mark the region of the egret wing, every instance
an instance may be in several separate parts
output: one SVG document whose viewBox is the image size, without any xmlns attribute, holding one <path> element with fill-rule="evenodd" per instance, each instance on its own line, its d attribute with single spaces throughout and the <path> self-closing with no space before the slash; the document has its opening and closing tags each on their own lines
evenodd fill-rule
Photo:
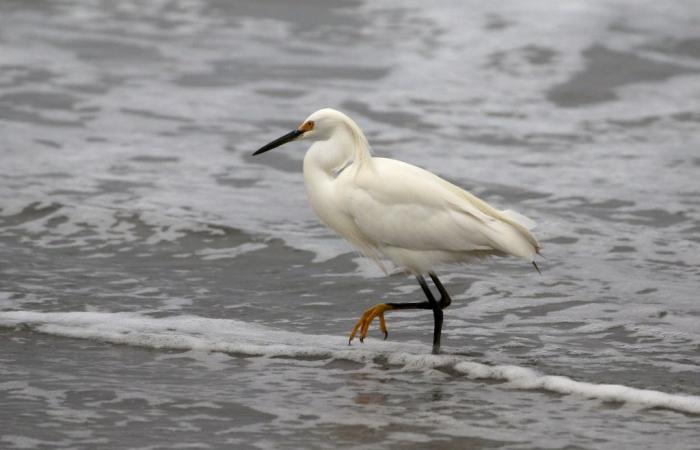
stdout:
<svg viewBox="0 0 700 450">
<path fill-rule="evenodd" d="M 528 258 L 539 248 L 526 228 L 466 191 L 423 169 L 395 160 L 374 157 L 372 171 L 360 171 L 347 180 L 343 201 L 347 212 L 353 219 L 366 240 L 376 247 L 389 246 L 422 251 L 438 250 L 456 252 L 497 251 L 509 253 Z"/>
</svg>

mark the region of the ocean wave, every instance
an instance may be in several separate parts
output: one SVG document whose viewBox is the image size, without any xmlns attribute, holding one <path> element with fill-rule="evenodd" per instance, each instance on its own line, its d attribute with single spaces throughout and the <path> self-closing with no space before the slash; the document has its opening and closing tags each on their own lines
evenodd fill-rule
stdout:
<svg viewBox="0 0 700 450">
<path fill-rule="evenodd" d="M 490 380 L 503 382 L 505 387 L 526 390 L 538 390 L 604 401 L 636 404 L 646 408 L 661 408 L 692 414 L 700 414 L 700 396 L 666 393 L 661 391 L 611 384 L 599 384 L 575 380 L 569 377 L 543 374 L 530 368 L 508 365 L 492 365 L 468 360 L 466 356 L 449 354 L 441 355 L 428 354 L 429 347 L 418 343 L 399 343 L 372 341 L 360 346 L 348 347 L 346 339 L 340 336 L 310 335 L 285 331 L 232 319 L 214 319 L 195 316 L 177 316 L 158 318 L 136 313 L 70 312 L 0 311 L 0 327 L 27 327 L 35 331 L 65 337 L 97 340 L 110 343 L 160 349 L 196 350 L 265 357 L 284 357 L 294 359 L 340 359 L 364 363 L 382 359 L 388 364 L 416 371 L 440 369 L 475 380 Z"/>
</svg>

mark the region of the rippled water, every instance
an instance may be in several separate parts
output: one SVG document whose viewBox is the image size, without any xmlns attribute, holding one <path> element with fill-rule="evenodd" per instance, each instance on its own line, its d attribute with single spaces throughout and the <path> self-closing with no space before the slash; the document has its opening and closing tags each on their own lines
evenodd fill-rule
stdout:
<svg viewBox="0 0 700 450">
<path fill-rule="evenodd" d="M 331 448 L 660 448 L 695 449 L 700 433 L 700 212 L 700 5 L 691 1 L 540 2 L 184 1 L 58 1 L 0 1 L 0 360 L 0 446 L 4 448 Z M 363 127 L 377 155 L 399 158 L 437 172 L 501 208 L 514 208 L 539 222 L 537 233 L 544 246 L 543 277 L 519 261 L 500 259 L 440 272 L 455 300 L 446 315 L 442 357 L 430 357 L 431 313 L 389 314 L 390 341 L 382 342 L 376 329 L 364 345 L 347 346 L 345 339 L 360 312 L 379 301 L 413 301 L 421 295 L 415 281 L 401 274 L 384 277 L 317 222 L 306 203 L 301 173 L 302 143 L 252 159 L 251 151 L 295 126 L 311 112 L 327 105 L 347 112 Z"/>
</svg>

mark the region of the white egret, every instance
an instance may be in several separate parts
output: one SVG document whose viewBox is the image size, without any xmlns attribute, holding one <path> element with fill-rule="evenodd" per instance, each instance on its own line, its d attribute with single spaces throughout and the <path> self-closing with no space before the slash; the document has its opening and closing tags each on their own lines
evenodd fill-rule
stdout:
<svg viewBox="0 0 700 450">
<path fill-rule="evenodd" d="M 354 121 L 339 111 L 326 108 L 312 113 L 298 128 L 260 148 L 254 155 L 266 152 L 291 141 L 305 139 L 313 142 L 303 160 L 303 174 L 310 204 L 321 221 L 344 238 L 364 255 L 375 262 L 386 273 L 382 258 L 387 259 L 415 276 L 428 301 L 414 303 L 388 303 L 378 304 L 364 312 L 350 334 L 349 344 L 359 331 L 360 342 L 364 341 L 373 320 L 377 317 L 385 339 L 388 335 L 384 313 L 391 310 L 412 309 L 431 309 L 434 317 L 433 353 L 439 353 L 444 308 L 450 305 L 451 298 L 434 271 L 437 266 L 450 263 L 465 263 L 477 258 L 492 255 L 513 255 L 531 262 L 539 272 L 534 259 L 541 247 L 529 230 L 535 225 L 532 221 L 512 211 L 500 211 L 470 193 L 423 169 L 397 160 L 372 157 L 366 137 Z M 425 273 L 429 275 L 440 295 L 439 300 L 434 297 L 424 278 Z"/>
</svg>

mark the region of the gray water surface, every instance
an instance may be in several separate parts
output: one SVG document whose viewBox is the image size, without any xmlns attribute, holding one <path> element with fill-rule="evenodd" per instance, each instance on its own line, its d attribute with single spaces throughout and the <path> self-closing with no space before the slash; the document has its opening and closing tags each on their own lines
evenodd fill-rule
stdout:
<svg viewBox="0 0 700 450">
<path fill-rule="evenodd" d="M 690 1 L 528 2 L 198 1 L 0 1 L 0 429 L 1 448 L 304 448 L 695 449 L 700 435 L 700 417 L 667 401 L 647 405 L 633 393 L 651 391 L 700 397 L 700 134 L 700 4 Z M 345 111 L 364 129 L 376 155 L 397 158 L 432 170 L 502 209 L 512 208 L 539 222 L 536 233 L 544 246 L 541 277 L 523 262 L 503 258 L 439 271 L 455 301 L 446 312 L 443 359 L 429 359 L 432 315 L 421 311 L 388 314 L 389 342 L 374 328 L 365 344 L 348 347 L 344 340 L 362 311 L 378 302 L 416 301 L 422 295 L 414 279 L 399 273 L 386 277 L 316 221 L 307 203 L 300 169 L 305 145 L 296 143 L 253 159 L 252 151 L 296 126 L 312 111 L 327 106 Z M 463 370 L 465 362 L 477 368 L 522 368 L 581 382 L 582 391 L 572 395 Z M 594 394 L 583 383 L 620 385 L 640 390 L 616 400 Z"/>
</svg>

